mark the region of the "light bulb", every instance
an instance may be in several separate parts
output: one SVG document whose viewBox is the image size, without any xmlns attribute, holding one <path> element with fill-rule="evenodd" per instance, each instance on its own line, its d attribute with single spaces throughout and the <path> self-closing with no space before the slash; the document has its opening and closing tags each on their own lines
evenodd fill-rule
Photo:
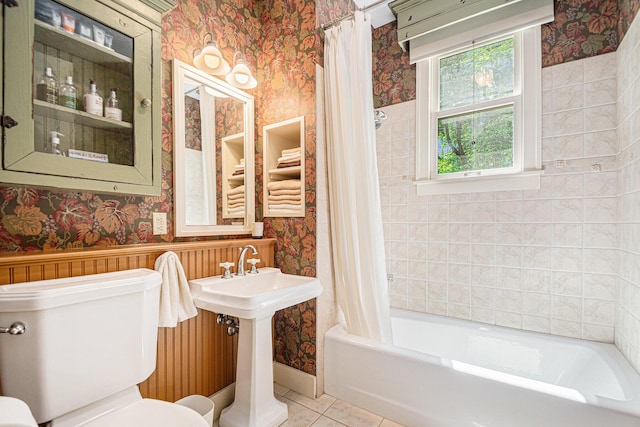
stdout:
<svg viewBox="0 0 640 427">
<path fill-rule="evenodd" d="M 253 76 L 246 62 L 242 56 L 242 52 L 237 52 L 234 56 L 234 66 L 231 72 L 226 77 L 227 82 L 241 89 L 249 89 L 257 87 L 257 81 Z"/>
<path fill-rule="evenodd" d="M 221 63 L 220 59 L 218 56 L 209 54 L 205 54 L 204 56 L 203 54 L 204 62 L 209 68 L 215 69 L 219 67 Z"/>
<path fill-rule="evenodd" d="M 222 75 L 228 73 L 231 67 L 225 60 L 215 41 L 211 40 L 205 44 L 205 45 L 199 54 L 194 57 L 194 65 L 199 69 L 207 73 L 214 75 Z M 212 37 L 208 32 L 204 39 L 206 40 L 207 36 Z"/>
</svg>

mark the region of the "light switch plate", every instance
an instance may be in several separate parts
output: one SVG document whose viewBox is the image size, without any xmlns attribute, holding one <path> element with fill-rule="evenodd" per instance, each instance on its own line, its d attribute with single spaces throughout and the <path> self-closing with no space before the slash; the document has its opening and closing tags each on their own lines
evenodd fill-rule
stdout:
<svg viewBox="0 0 640 427">
<path fill-rule="evenodd" d="M 153 235 L 160 235 L 167 234 L 167 217 L 165 212 L 153 212 L 152 216 L 153 220 Z"/>
</svg>

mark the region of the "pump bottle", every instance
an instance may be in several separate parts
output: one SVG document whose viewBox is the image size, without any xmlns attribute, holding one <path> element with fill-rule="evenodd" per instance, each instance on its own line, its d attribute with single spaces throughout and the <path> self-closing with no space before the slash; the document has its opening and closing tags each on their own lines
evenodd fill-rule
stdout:
<svg viewBox="0 0 640 427">
<path fill-rule="evenodd" d="M 89 92 L 85 93 L 83 97 L 84 110 L 88 113 L 103 116 L 103 99 L 98 93 L 96 89 L 96 85 L 93 80 L 90 80 L 90 88 Z"/>
<path fill-rule="evenodd" d="M 56 131 L 50 131 L 50 134 L 48 150 L 50 154 L 61 156 L 65 156 L 63 152 L 61 151 L 59 147 L 60 141 L 59 136 L 64 136 L 64 135 Z"/>
<path fill-rule="evenodd" d="M 104 113 L 105 117 L 110 119 L 117 120 L 122 120 L 122 111 L 119 107 L 119 101 L 117 98 L 117 88 L 112 88 L 110 92 L 110 97 L 108 98 Z"/>
</svg>

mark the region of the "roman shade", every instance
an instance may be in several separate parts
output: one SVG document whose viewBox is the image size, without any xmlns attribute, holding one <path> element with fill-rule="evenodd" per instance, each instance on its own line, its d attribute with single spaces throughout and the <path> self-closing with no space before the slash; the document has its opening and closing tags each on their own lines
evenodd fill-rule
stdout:
<svg viewBox="0 0 640 427">
<path fill-rule="evenodd" d="M 398 42 L 404 50 L 409 50 L 411 63 L 467 45 L 471 42 L 479 42 L 508 33 L 553 21 L 554 17 L 554 0 L 395 0 L 388 5 L 397 17 L 398 33 Z"/>
</svg>

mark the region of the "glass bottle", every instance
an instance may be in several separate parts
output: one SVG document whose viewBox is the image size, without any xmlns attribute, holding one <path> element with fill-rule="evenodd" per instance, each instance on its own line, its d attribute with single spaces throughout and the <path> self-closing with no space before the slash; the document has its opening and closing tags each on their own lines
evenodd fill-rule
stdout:
<svg viewBox="0 0 640 427">
<path fill-rule="evenodd" d="M 117 120 L 122 120 L 122 111 L 119 107 L 119 101 L 117 98 L 117 88 L 112 88 L 110 92 L 110 97 L 108 98 L 104 113 L 106 118 Z"/>
<path fill-rule="evenodd" d="M 65 136 L 60 133 L 56 131 L 50 131 L 50 134 L 48 150 L 50 154 L 61 156 L 65 156 L 63 152 L 59 149 L 60 141 L 59 136 Z"/>
<path fill-rule="evenodd" d="M 103 116 L 103 98 L 97 93 L 96 85 L 93 80 L 90 80 L 90 88 L 89 92 L 85 93 L 83 97 L 84 111 L 88 113 Z"/>
<path fill-rule="evenodd" d="M 36 87 L 36 95 L 37 99 L 50 103 L 54 104 L 58 104 L 58 84 L 56 79 L 52 72 L 52 70 L 50 67 L 46 67 L 43 74 L 40 79 Z"/>
<path fill-rule="evenodd" d="M 77 88 L 73 83 L 72 76 L 67 76 L 64 84 L 60 88 L 60 105 L 70 108 L 75 109 L 77 108 Z"/>
</svg>

